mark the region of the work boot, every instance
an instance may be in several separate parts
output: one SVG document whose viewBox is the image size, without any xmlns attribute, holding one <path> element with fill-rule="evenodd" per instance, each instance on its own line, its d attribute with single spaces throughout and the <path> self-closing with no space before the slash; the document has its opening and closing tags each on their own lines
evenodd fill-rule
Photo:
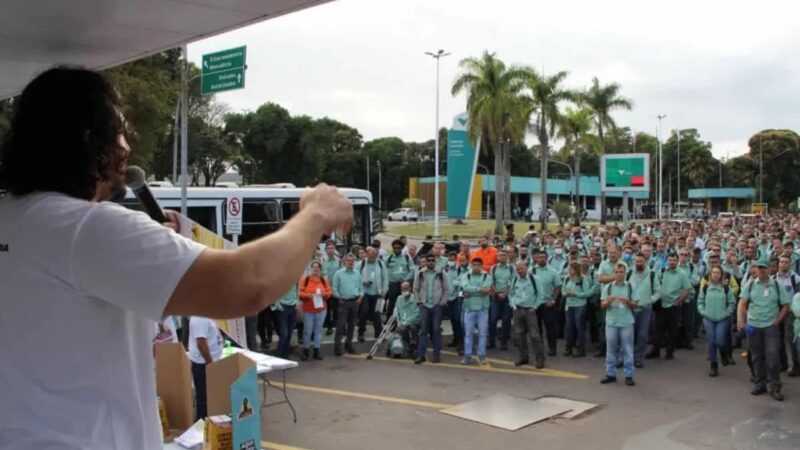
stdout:
<svg viewBox="0 0 800 450">
<path fill-rule="evenodd" d="M 348 354 L 356 354 L 358 353 L 352 345 L 346 345 L 345 349 Z"/>
<path fill-rule="evenodd" d="M 581 348 L 578 348 L 576 352 L 572 355 L 577 358 L 581 358 L 586 356 L 585 350 Z"/>
<path fill-rule="evenodd" d="M 800 376 L 800 367 L 794 366 L 787 372 L 787 376 L 791 377 L 795 377 Z"/>
<path fill-rule="evenodd" d="M 557 352 L 555 348 L 548 350 L 547 356 L 551 357 L 555 357 L 557 354 Z"/>
<path fill-rule="evenodd" d="M 343 353 L 342 348 L 337 346 L 337 347 L 334 348 L 334 352 L 335 356 L 339 357 L 343 355 Z"/>
<path fill-rule="evenodd" d="M 666 360 L 670 360 L 674 359 L 674 356 L 673 352 L 669 352 L 669 350 L 666 354 L 664 359 Z"/>
<path fill-rule="evenodd" d="M 760 395 L 764 394 L 768 391 L 767 390 L 765 386 L 757 386 L 751 391 L 751 395 L 757 396 Z"/>
<path fill-rule="evenodd" d="M 441 359 L 439 355 L 434 355 L 432 358 L 431 362 L 435 364 L 440 363 L 441 361 Z"/>
<path fill-rule="evenodd" d="M 359 334 L 357 338 L 358 342 L 365 342 L 365 338 L 363 334 Z"/>
<path fill-rule="evenodd" d="M 645 354 L 645 359 L 656 359 L 660 358 L 660 351 L 656 350 L 651 350 L 651 351 Z"/>
<path fill-rule="evenodd" d="M 634 386 L 635 384 L 635 382 L 633 378 L 631 377 L 626 377 L 625 380 L 625 384 L 628 386 Z"/>
<path fill-rule="evenodd" d="M 541 356 L 537 356 L 535 366 L 538 369 L 544 369 L 545 367 L 545 359 L 543 355 Z"/>
<path fill-rule="evenodd" d="M 333 333 L 333 329 L 331 328 L 327 328 L 326 333 L 326 335 L 331 335 Z"/>
<path fill-rule="evenodd" d="M 313 352 L 313 359 L 321 361 L 323 358 L 321 355 L 320 350 L 319 348 L 315 348 Z"/>
<path fill-rule="evenodd" d="M 781 402 L 784 400 L 784 396 L 782 394 L 779 390 L 774 390 L 770 392 L 770 394 L 774 400 Z"/>
<path fill-rule="evenodd" d="M 528 358 L 520 358 L 513 364 L 518 367 L 524 365 L 529 364 L 529 362 Z"/>
<path fill-rule="evenodd" d="M 309 349 L 305 348 L 302 351 L 301 361 L 307 361 L 309 358 Z"/>
<path fill-rule="evenodd" d="M 729 366 L 730 362 L 727 354 L 721 352 L 720 355 L 720 361 L 723 367 Z"/>
<path fill-rule="evenodd" d="M 635 368 L 640 369 L 644 368 L 644 366 L 643 362 L 639 361 L 634 363 Z"/>
<path fill-rule="evenodd" d="M 573 355 L 571 347 L 564 350 L 563 356 L 568 357 Z"/>
<path fill-rule="evenodd" d="M 716 362 L 711 362 L 710 365 L 709 376 L 712 377 L 717 377 L 718 373 L 718 363 Z"/>
<path fill-rule="evenodd" d="M 507 340 L 501 340 L 500 350 L 502 351 L 506 351 L 508 348 L 508 344 Z"/>
<path fill-rule="evenodd" d="M 600 382 L 601 384 L 605 384 L 616 383 L 617 379 L 615 376 L 608 376 L 608 375 L 601 379 Z"/>
<path fill-rule="evenodd" d="M 425 356 L 419 356 L 414 360 L 414 364 L 421 364 L 426 361 L 426 360 Z"/>
<path fill-rule="evenodd" d="M 495 340 L 492 339 L 487 342 L 486 347 L 487 350 L 494 349 L 496 348 L 496 344 Z"/>
</svg>

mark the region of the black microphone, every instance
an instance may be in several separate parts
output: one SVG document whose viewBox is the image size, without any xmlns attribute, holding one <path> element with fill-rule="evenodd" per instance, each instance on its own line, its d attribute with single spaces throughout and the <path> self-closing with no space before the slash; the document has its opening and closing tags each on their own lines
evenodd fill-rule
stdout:
<svg viewBox="0 0 800 450">
<path fill-rule="evenodd" d="M 126 184 L 133 192 L 146 213 L 154 220 L 159 223 L 166 223 L 167 219 L 163 211 L 147 185 L 145 180 L 146 176 L 144 171 L 139 166 L 129 166 L 125 173 L 125 180 Z"/>
</svg>

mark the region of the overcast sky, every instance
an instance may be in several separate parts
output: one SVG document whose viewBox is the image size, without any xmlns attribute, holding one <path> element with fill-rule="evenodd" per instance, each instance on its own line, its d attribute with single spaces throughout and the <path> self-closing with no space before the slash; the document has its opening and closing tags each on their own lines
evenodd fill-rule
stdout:
<svg viewBox="0 0 800 450">
<path fill-rule="evenodd" d="M 339 0 L 198 42 L 189 46 L 189 57 L 199 65 L 201 54 L 247 44 L 246 89 L 218 95 L 233 111 L 252 110 L 269 101 L 278 103 L 294 114 L 334 118 L 357 128 L 368 139 L 394 135 L 411 142 L 433 138 L 435 127 L 435 61 L 423 53 L 441 48 L 453 54 L 441 61 L 441 125 L 449 127 L 453 116 L 465 110 L 465 96 L 452 97 L 449 92 L 461 58 L 480 55 L 484 49 L 495 52 L 504 62 L 531 65 L 546 73 L 568 70 L 568 87 L 587 87 L 595 74 L 603 82 L 616 81 L 622 85 L 622 94 L 635 102 L 634 111 L 615 113 L 618 125 L 655 134 L 658 114 L 666 114 L 662 135 L 675 128 L 697 127 L 703 138 L 712 142 L 715 157 L 745 153 L 747 138 L 764 127 L 797 129 L 800 122 L 800 27 L 796 26 L 800 11 L 799 1 L 675 0 L 666 2 L 615 0 L 604 1 L 416 0 Z"/>
</svg>

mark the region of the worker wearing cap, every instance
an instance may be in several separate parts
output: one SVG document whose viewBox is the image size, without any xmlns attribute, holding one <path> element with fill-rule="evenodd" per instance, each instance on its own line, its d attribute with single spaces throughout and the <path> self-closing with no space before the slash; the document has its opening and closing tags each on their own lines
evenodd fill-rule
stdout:
<svg viewBox="0 0 800 450">
<path fill-rule="evenodd" d="M 752 359 L 755 386 L 751 393 L 753 395 L 760 395 L 768 392 L 767 385 L 769 383 L 769 393 L 776 401 L 782 401 L 784 397 L 781 392 L 779 351 L 780 345 L 780 337 L 779 328 L 789 312 L 789 298 L 784 289 L 774 280 L 770 279 L 769 272 L 769 262 L 765 257 L 757 260 L 758 276 L 743 287 L 737 311 L 737 326 L 740 330 L 744 329 L 748 336 L 749 353 Z"/>
</svg>

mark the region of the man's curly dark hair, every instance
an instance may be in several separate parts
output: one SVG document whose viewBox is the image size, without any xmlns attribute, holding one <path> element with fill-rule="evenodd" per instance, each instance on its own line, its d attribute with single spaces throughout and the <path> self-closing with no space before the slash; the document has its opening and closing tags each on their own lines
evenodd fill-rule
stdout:
<svg viewBox="0 0 800 450">
<path fill-rule="evenodd" d="M 77 198 L 89 200 L 95 196 L 96 182 L 107 178 L 106 174 L 117 162 L 114 154 L 119 147 L 118 137 L 125 134 L 126 126 L 122 113 L 120 96 L 110 82 L 97 72 L 75 67 L 55 67 L 40 74 L 25 88 L 15 105 L 10 130 L 0 152 L 0 187 L 17 196 L 38 192 L 58 192 Z"/>
</svg>

